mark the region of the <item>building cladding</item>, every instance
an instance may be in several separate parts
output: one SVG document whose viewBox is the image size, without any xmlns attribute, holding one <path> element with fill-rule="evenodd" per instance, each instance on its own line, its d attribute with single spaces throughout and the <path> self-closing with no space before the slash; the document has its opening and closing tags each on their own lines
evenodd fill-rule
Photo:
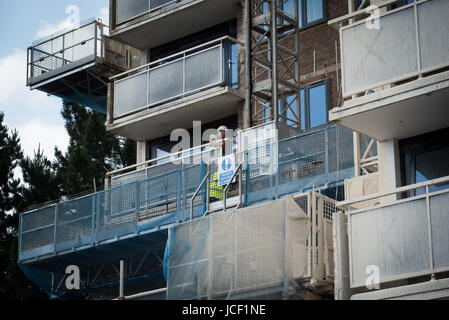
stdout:
<svg viewBox="0 0 449 320">
<path fill-rule="evenodd" d="M 137 141 L 137 165 L 108 173 L 106 191 L 41 208 L 21 215 L 19 264 L 26 275 L 53 297 L 113 298 L 119 295 L 119 261 L 125 261 L 125 293 L 129 298 L 164 299 L 280 298 L 325 299 L 441 298 L 448 295 L 444 278 L 448 268 L 447 195 L 449 154 L 446 136 L 449 129 L 448 104 L 449 3 L 443 0 L 360 1 L 356 0 L 176 0 L 110 0 L 110 26 L 92 20 L 37 42 L 28 49 L 28 86 L 107 114 L 107 131 Z M 221 125 L 233 130 L 231 152 L 236 154 L 237 179 L 228 185 L 227 198 L 210 193 L 224 151 L 209 144 L 211 135 Z M 81 267 L 83 289 L 75 293 L 63 288 L 67 263 Z M 367 290 L 366 269 L 374 266 L 374 283 L 380 283 L 380 290 Z M 178 150 L 171 134 L 187 138 L 188 145 Z M 237 214 L 227 220 L 226 208 Z"/>
</svg>

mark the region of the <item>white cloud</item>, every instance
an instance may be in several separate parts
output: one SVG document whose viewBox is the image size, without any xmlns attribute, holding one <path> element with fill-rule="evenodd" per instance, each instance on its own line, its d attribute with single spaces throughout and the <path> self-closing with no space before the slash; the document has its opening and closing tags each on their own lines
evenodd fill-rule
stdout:
<svg viewBox="0 0 449 320">
<path fill-rule="evenodd" d="M 67 6 L 66 11 L 67 17 L 64 19 L 55 23 L 50 23 L 43 19 L 40 23 L 41 25 L 36 34 L 37 39 L 51 35 L 64 29 L 72 27 L 76 25 L 79 25 L 80 21 L 80 10 L 78 6 L 74 5 L 69 5 L 71 6 Z"/>
<path fill-rule="evenodd" d="M 26 52 L 18 50 L 11 55 L 0 59 L 0 111 L 4 112 L 5 116 L 4 120 L 10 129 L 20 128 L 19 135 L 22 141 L 22 147 L 27 155 L 32 155 L 40 142 L 45 149 L 47 156 L 53 159 L 53 150 L 55 145 L 64 150 L 67 148 L 67 140 L 63 121 L 60 115 L 61 105 L 61 99 L 54 97 L 50 97 L 46 94 L 37 90 L 31 91 L 26 86 Z"/>
<path fill-rule="evenodd" d="M 45 156 L 51 160 L 54 160 L 54 149 L 56 145 L 61 151 L 66 152 L 69 139 L 69 137 L 64 127 L 56 125 L 49 125 L 43 122 L 39 119 L 34 119 L 22 126 L 16 127 L 19 134 L 24 155 L 32 158 L 40 145 L 41 150 L 44 152 Z"/>
<path fill-rule="evenodd" d="M 52 122 L 60 120 L 59 113 L 61 106 L 61 99 L 54 97 L 50 97 L 46 94 L 37 90 L 31 91 L 26 86 L 26 51 L 17 50 L 11 55 L 0 59 L 0 110 L 4 110 L 9 119 L 9 123 L 17 125 L 22 124 L 30 117 L 41 116 Z"/>
<path fill-rule="evenodd" d="M 45 20 L 40 21 L 40 26 L 35 36 L 36 40 L 53 34 L 67 28 L 71 28 L 75 26 L 80 24 L 80 10 L 77 6 L 71 5 L 66 8 L 66 12 L 67 16 L 65 19 L 58 21 L 54 23 L 50 23 Z M 97 15 L 98 19 L 99 17 L 103 22 L 104 24 L 109 25 L 109 7 L 102 7 Z"/>
<path fill-rule="evenodd" d="M 101 9 L 100 10 L 98 17 L 101 19 L 102 19 L 103 23 L 109 26 L 109 7 L 105 7 Z"/>
<path fill-rule="evenodd" d="M 54 145 L 58 146 L 63 151 L 67 150 L 68 138 L 60 112 L 62 104 L 62 100 L 37 90 L 31 91 L 26 85 L 27 63 L 27 53 L 23 50 L 16 50 L 7 57 L 0 57 L 0 112 L 5 112 L 5 122 L 10 129 L 18 128 L 22 144 L 22 148 L 26 155 L 32 156 L 40 143 L 47 157 L 54 159 Z M 44 37 L 79 23 L 79 8 L 75 6 L 68 6 L 66 10 L 67 18 L 51 23 L 44 20 L 40 22 L 40 26 L 35 34 L 36 38 Z M 109 7 L 103 7 L 98 14 L 105 24 L 109 24 Z"/>
</svg>

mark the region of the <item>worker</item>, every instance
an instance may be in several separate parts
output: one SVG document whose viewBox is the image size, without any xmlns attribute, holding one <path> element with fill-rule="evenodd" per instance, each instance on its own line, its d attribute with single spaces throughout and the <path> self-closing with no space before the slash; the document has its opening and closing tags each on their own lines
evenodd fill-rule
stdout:
<svg viewBox="0 0 449 320">
<path fill-rule="evenodd" d="M 220 126 L 217 131 L 218 131 L 218 140 L 220 143 L 221 150 L 222 154 L 222 156 L 226 156 L 227 154 L 227 144 L 229 141 L 229 140 L 226 136 L 228 129 L 226 126 Z"/>
<path fill-rule="evenodd" d="M 209 197 L 211 202 L 223 201 L 223 193 L 224 189 L 223 186 L 219 186 L 219 175 L 217 170 L 213 176 L 210 182 L 210 186 Z"/>
<path fill-rule="evenodd" d="M 232 147 L 232 140 L 228 139 L 226 136 L 228 129 L 226 126 L 221 126 L 217 129 L 218 133 L 217 137 L 214 135 L 210 137 L 210 141 L 211 145 L 216 146 L 221 149 L 221 156 L 226 156 L 229 142 L 230 141 Z M 211 202 L 222 201 L 223 199 L 223 195 L 224 187 L 219 185 L 219 181 L 218 166 L 217 164 L 217 170 L 214 174 L 211 180 L 210 185 L 209 196 Z"/>
</svg>

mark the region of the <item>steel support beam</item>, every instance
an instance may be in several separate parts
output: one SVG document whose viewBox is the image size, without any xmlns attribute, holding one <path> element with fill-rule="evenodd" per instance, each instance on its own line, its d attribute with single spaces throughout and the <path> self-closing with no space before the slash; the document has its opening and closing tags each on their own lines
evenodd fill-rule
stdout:
<svg viewBox="0 0 449 320">
<path fill-rule="evenodd" d="M 274 121 L 278 123 L 284 123 L 300 130 L 301 118 L 300 92 L 299 33 L 299 9 L 298 4 L 295 0 L 294 12 L 285 12 L 283 7 L 286 0 L 245 0 L 246 7 L 248 17 L 246 31 L 247 46 L 246 61 L 247 79 L 247 99 L 251 109 L 251 125 L 257 125 L 267 121 Z M 283 46 L 283 42 L 291 41 L 293 38 L 294 50 L 288 49 L 290 44 Z M 290 101 L 286 102 L 287 97 Z"/>
</svg>

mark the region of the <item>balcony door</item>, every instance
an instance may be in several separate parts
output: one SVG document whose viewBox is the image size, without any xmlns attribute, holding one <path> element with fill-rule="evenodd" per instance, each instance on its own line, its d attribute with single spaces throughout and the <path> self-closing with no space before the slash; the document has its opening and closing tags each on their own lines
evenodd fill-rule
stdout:
<svg viewBox="0 0 449 320">
<path fill-rule="evenodd" d="M 402 185 L 408 185 L 423 182 L 443 177 L 449 176 L 449 128 L 424 135 L 403 140 L 399 142 L 401 153 L 402 179 Z M 449 188 L 449 183 L 445 183 L 440 185 L 434 185 L 430 187 L 430 192 L 433 192 Z M 425 188 L 420 188 L 407 196 L 413 196 L 425 193 Z"/>
</svg>

